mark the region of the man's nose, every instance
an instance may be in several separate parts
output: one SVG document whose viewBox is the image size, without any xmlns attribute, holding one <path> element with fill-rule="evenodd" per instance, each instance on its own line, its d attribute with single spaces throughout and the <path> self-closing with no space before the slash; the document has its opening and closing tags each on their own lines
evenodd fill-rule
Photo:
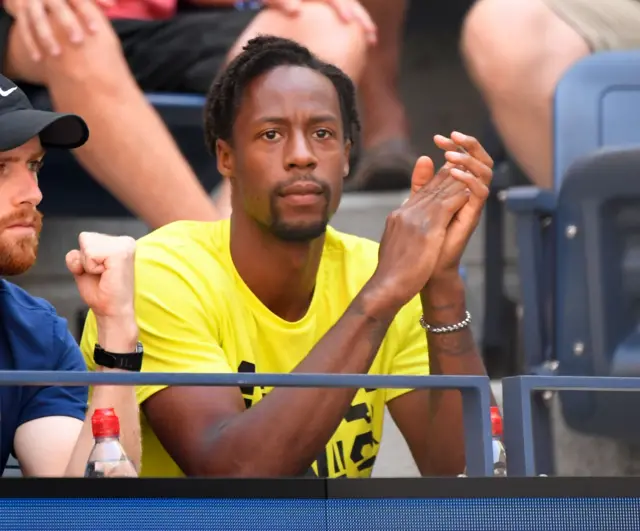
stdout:
<svg viewBox="0 0 640 531">
<path fill-rule="evenodd" d="M 43 197 L 38 184 L 37 176 L 31 171 L 25 167 L 23 168 L 16 168 L 14 171 L 16 172 L 12 180 L 15 179 L 16 187 L 16 192 L 14 196 L 14 202 L 17 206 L 26 203 L 35 206 L 39 205 Z"/>
<path fill-rule="evenodd" d="M 312 148 L 310 139 L 301 131 L 290 136 L 287 143 L 285 158 L 285 165 L 287 169 L 299 168 L 308 169 L 313 169 L 317 166 L 318 160 Z"/>
</svg>

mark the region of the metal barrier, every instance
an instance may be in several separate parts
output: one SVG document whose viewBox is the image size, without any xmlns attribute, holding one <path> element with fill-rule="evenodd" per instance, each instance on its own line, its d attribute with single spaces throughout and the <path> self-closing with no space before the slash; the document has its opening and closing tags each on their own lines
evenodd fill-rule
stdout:
<svg viewBox="0 0 640 531">
<path fill-rule="evenodd" d="M 89 385 L 147 385 L 232 387 L 245 386 L 332 388 L 435 389 L 459 389 L 462 397 L 467 475 L 472 476 L 489 476 L 493 475 L 490 414 L 490 379 L 484 376 L 458 376 L 446 375 L 418 376 L 398 376 L 347 374 L 341 375 L 319 374 L 238 374 L 158 373 L 102 373 L 74 371 L 0 371 L 0 385 L 29 386 L 44 386 L 59 385 L 66 386 Z"/>
<path fill-rule="evenodd" d="M 536 476 L 535 441 L 536 409 L 532 407 L 532 392 L 545 390 L 570 391 L 640 392 L 640 378 L 622 377 L 543 376 L 516 376 L 503 379 L 504 440 L 508 455 L 508 470 L 509 476 Z"/>
</svg>

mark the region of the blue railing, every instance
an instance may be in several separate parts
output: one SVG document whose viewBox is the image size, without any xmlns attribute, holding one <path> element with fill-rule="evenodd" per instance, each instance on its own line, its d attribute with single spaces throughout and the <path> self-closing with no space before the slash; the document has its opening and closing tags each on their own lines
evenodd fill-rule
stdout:
<svg viewBox="0 0 640 531">
<path fill-rule="evenodd" d="M 640 378 L 622 377 L 541 376 L 518 376 L 503 378 L 502 383 L 503 391 L 504 425 L 504 438 L 508 456 L 508 470 L 509 476 L 532 476 L 537 475 L 535 455 L 535 410 L 532 406 L 532 392 L 546 390 L 553 391 L 595 391 L 618 392 L 640 392 Z"/>
<path fill-rule="evenodd" d="M 483 376 L 400 376 L 366 375 L 292 374 L 244 374 L 238 373 L 222 374 L 174 373 L 96 373 L 76 371 L 0 371 L 0 386 L 13 385 L 44 386 L 57 385 L 66 386 L 89 385 L 157 385 L 180 386 L 217 386 L 221 387 L 242 386 L 335 388 L 429 389 L 459 389 L 462 397 L 467 475 L 472 476 L 492 476 L 492 460 L 490 414 L 490 380 Z"/>
</svg>

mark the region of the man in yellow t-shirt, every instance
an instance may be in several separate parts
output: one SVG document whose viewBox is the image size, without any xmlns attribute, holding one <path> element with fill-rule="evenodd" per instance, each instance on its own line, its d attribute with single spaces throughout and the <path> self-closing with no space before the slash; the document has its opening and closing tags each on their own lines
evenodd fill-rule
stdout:
<svg viewBox="0 0 640 531">
<path fill-rule="evenodd" d="M 342 181 L 348 172 L 349 151 L 358 122 L 352 81 L 335 67 L 324 63 L 296 43 L 272 37 L 254 38 L 213 84 L 206 106 L 206 137 L 221 172 L 233 186 L 233 212 L 230 220 L 213 223 L 182 221 L 166 226 L 139 240 L 136 259 L 136 310 L 141 340 L 145 347 L 144 371 L 218 373 L 243 372 L 354 373 L 422 375 L 485 373 L 471 336 L 458 269 L 461 254 L 478 221 L 492 174 L 492 161 L 476 140 L 460 133 L 434 138 L 449 163 L 435 175 L 432 161 L 423 156 L 414 169 L 411 198 L 389 217 L 381 245 L 333 230 L 326 224 L 339 205 Z M 457 474 L 464 468 L 461 404 L 458 393 L 417 390 L 178 387 L 141 386 L 137 391 L 143 414 L 143 475 L 290 476 L 354 477 L 370 475 L 381 440 L 384 407 L 388 406 L 423 474 Z M 94 318 L 88 317 L 81 345 L 90 369 L 96 338 Z"/>
</svg>

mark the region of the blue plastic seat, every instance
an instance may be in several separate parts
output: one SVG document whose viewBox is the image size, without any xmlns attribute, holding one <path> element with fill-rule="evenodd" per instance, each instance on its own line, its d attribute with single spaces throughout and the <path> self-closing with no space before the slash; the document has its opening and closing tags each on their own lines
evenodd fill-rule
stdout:
<svg viewBox="0 0 640 531">
<path fill-rule="evenodd" d="M 589 56 L 572 67 L 558 84 L 554 101 L 554 187 L 552 191 L 528 187 L 511 188 L 507 194 L 507 206 L 516 214 L 519 272 L 522 286 L 525 358 L 528 372 L 603 376 L 634 369 L 629 357 L 629 345 L 636 349 L 635 355 L 640 356 L 640 342 L 635 342 L 633 333 L 639 316 L 635 301 L 640 267 L 636 247 L 640 239 L 640 220 L 636 219 L 640 206 L 640 77 L 640 51 L 601 53 Z M 640 426 L 625 420 L 618 397 L 610 393 L 592 394 L 561 392 L 562 409 L 567 423 L 577 430 L 607 436 L 634 439 L 640 437 Z M 624 396 L 626 408 L 634 407 L 629 396 Z"/>
</svg>

